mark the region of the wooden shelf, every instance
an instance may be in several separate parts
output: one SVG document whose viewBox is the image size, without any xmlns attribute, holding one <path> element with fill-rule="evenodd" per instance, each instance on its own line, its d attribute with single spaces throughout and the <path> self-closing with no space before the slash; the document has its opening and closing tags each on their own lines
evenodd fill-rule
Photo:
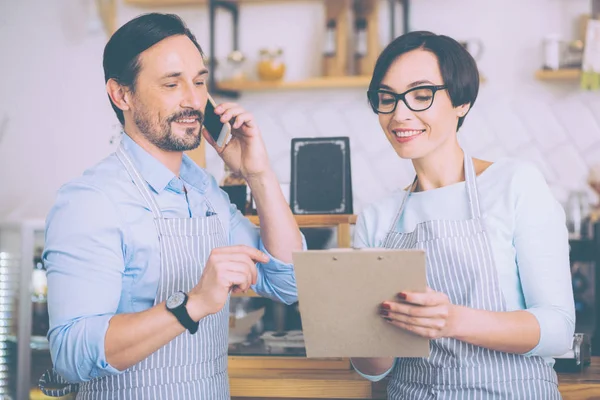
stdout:
<svg viewBox="0 0 600 400">
<path fill-rule="evenodd" d="M 357 215 L 349 214 L 320 214 L 318 215 L 294 215 L 299 227 L 331 227 L 343 224 L 355 224 L 357 219 Z M 257 215 L 249 215 L 251 216 L 246 216 L 251 222 L 257 225 L 259 224 L 259 219 Z"/>
<path fill-rule="evenodd" d="M 535 75 L 537 79 L 542 80 L 578 80 L 581 76 L 581 70 L 577 69 L 563 69 L 561 70 L 538 70 Z"/>
<path fill-rule="evenodd" d="M 208 0 L 124 0 L 124 3 L 135 6 L 148 7 L 161 7 L 184 6 L 195 6 L 208 4 Z M 284 0 L 227 0 L 229 1 L 239 3 L 257 3 L 276 2 L 280 2 Z"/>
<path fill-rule="evenodd" d="M 345 77 L 323 77 L 315 78 L 299 81 L 276 81 L 272 82 L 268 81 L 225 81 L 217 84 L 218 88 L 223 90 L 238 91 L 257 91 L 280 90 L 315 89 L 342 88 L 362 88 L 367 89 L 372 76 L 347 76 Z"/>
</svg>

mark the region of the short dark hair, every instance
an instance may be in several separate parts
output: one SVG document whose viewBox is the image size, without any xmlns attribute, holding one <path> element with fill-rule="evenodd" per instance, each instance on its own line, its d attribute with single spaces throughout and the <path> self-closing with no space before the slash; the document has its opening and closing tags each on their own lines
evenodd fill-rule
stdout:
<svg viewBox="0 0 600 400">
<path fill-rule="evenodd" d="M 369 87 L 370 92 L 378 90 L 382 80 L 392 64 L 399 56 L 412 50 L 421 49 L 432 52 L 437 58 L 443 81 L 443 84 L 447 86 L 447 90 L 453 106 L 457 107 L 466 104 L 473 106 L 477 97 L 479 88 L 479 72 L 475 61 L 468 51 L 457 41 L 447 36 L 434 34 L 428 31 L 414 31 L 400 36 L 391 42 L 383 51 L 377 59 L 372 78 Z M 457 131 L 462 125 L 465 117 L 460 117 L 458 122 Z"/>
<path fill-rule="evenodd" d="M 105 83 L 112 79 L 134 91 L 137 77 L 141 67 L 139 60 L 139 55 L 146 50 L 161 41 L 171 36 L 184 35 L 188 37 L 198 49 L 201 55 L 204 56 L 203 52 L 195 37 L 180 17 L 173 14 L 150 13 L 139 16 L 127 22 L 114 33 L 104 48 L 103 63 Z M 108 97 L 120 123 L 124 125 L 124 116 L 122 111 Z"/>
</svg>

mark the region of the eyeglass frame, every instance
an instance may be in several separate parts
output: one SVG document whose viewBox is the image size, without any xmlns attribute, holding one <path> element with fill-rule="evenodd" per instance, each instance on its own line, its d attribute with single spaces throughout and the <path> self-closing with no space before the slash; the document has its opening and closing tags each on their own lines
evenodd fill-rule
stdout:
<svg viewBox="0 0 600 400">
<path fill-rule="evenodd" d="M 378 114 L 391 114 L 395 112 L 397 108 L 399 102 L 401 99 L 408 109 L 414 112 L 420 112 L 428 110 L 433 104 L 435 97 L 437 91 L 448 89 L 446 85 L 424 85 L 412 88 L 404 92 L 399 94 L 388 90 L 382 89 L 378 89 L 374 91 L 370 90 L 367 91 L 368 100 L 374 112 Z M 406 100 L 406 95 L 411 92 L 424 89 L 432 89 L 432 99 L 430 104 L 427 108 L 420 110 L 416 110 L 410 107 Z M 373 93 L 377 94 L 381 92 L 388 94 L 394 97 L 395 101 L 394 106 L 392 110 L 388 112 L 381 112 L 375 108 L 371 100 L 371 94 Z"/>
</svg>

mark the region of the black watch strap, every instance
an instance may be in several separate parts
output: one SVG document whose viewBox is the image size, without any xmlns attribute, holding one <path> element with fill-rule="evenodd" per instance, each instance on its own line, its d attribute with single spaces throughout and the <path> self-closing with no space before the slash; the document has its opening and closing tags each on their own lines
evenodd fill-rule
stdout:
<svg viewBox="0 0 600 400">
<path fill-rule="evenodd" d="M 188 299 L 188 295 L 184 293 L 185 299 L 183 303 L 176 307 L 172 308 L 167 307 L 168 310 L 172 312 L 177 319 L 191 334 L 195 334 L 197 331 L 199 326 L 199 322 L 193 321 L 188 312 L 186 306 Z"/>
</svg>

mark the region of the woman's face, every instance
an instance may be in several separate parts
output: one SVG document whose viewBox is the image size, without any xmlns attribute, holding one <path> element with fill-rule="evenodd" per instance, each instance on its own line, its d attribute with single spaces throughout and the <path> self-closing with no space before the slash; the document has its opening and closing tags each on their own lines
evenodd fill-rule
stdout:
<svg viewBox="0 0 600 400">
<path fill-rule="evenodd" d="M 456 131 L 459 117 L 465 115 L 468 110 L 469 105 L 454 107 L 446 89 L 432 90 L 424 87 L 444 85 L 436 56 L 431 52 L 421 49 L 417 49 L 406 53 L 397 58 L 391 65 L 381 82 L 379 97 L 380 110 L 384 107 L 392 108 L 396 100 L 388 92 L 402 94 L 413 88 L 422 88 L 407 93 L 405 99 L 414 110 L 428 109 L 421 111 L 412 111 L 402 100 L 398 101 L 395 111 L 389 114 L 379 113 L 379 121 L 388 139 L 399 156 L 406 159 L 419 159 L 427 156 L 438 150 L 457 144 Z"/>
</svg>

